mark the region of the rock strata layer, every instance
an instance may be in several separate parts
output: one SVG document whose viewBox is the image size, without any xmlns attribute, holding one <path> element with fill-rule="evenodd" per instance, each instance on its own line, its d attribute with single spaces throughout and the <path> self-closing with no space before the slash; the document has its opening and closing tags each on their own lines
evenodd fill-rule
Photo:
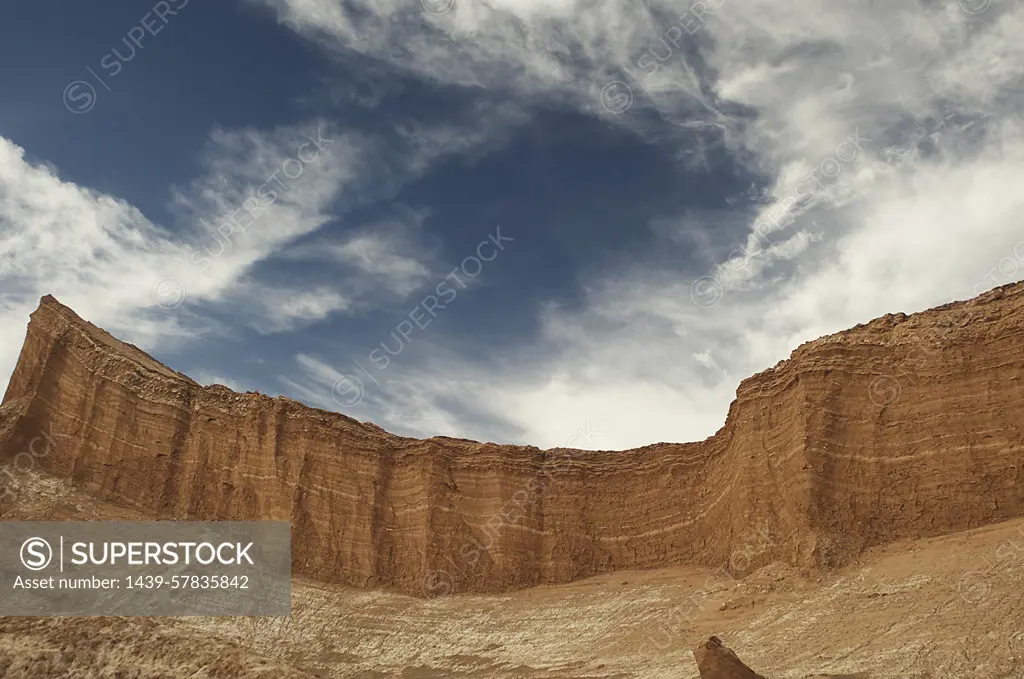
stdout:
<svg viewBox="0 0 1024 679">
<path fill-rule="evenodd" d="M 361 587 L 391 587 L 417 595 L 504 591 L 545 583 L 566 582 L 603 572 L 693 563 L 743 572 L 777 559 L 810 570 L 846 564 L 868 546 L 966 529 L 1024 514 L 1024 387 L 1024 285 L 1014 285 L 912 316 L 894 314 L 800 346 L 787 361 L 741 382 L 723 429 L 701 443 L 660 443 L 629 451 L 545 450 L 440 437 L 418 440 L 392 435 L 374 425 L 281 398 L 200 385 L 85 321 L 48 295 L 31 317 L 25 343 L 0 409 L 0 457 L 19 457 L 96 496 L 164 518 L 291 520 L 295 571 L 299 574 Z"/>
</svg>

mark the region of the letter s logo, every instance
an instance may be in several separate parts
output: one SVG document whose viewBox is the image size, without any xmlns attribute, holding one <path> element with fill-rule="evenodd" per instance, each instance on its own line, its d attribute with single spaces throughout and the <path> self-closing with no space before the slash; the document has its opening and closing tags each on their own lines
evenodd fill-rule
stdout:
<svg viewBox="0 0 1024 679">
<path fill-rule="evenodd" d="M 47 541 L 41 538 L 34 537 L 26 540 L 21 547 L 20 555 L 22 563 L 28 569 L 32 571 L 39 571 L 44 569 L 51 563 L 53 554 L 52 549 Z"/>
</svg>

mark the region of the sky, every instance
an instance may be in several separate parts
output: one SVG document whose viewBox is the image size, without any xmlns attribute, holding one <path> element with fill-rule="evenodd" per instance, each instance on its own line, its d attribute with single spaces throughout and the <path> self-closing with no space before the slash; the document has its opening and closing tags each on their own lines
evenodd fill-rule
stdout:
<svg viewBox="0 0 1024 679">
<path fill-rule="evenodd" d="M 442 435 L 503 443 L 619 450 L 657 442 L 701 440 L 721 428 L 740 380 L 774 365 L 803 342 L 891 313 L 913 313 L 1024 278 L 1024 4 L 1014 0 L 838 1 L 806 0 L 247 0 L 78 3 L 40 0 L 0 8 L 0 374 L 5 382 L 15 366 L 30 314 L 48 293 L 88 320 L 202 383 L 284 396 L 418 438 Z"/>
</svg>

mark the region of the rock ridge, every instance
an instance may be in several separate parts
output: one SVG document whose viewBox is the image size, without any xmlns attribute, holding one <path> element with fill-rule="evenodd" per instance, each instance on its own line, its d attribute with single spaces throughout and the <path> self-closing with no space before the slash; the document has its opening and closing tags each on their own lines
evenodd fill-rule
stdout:
<svg viewBox="0 0 1024 679">
<path fill-rule="evenodd" d="M 401 437 L 344 415 L 257 393 L 237 394 L 220 385 L 205 387 L 89 323 L 48 295 L 31 316 L 26 340 L 0 409 L 0 458 L 15 458 L 45 431 L 55 444 L 33 460 L 44 470 L 98 497 L 166 518 L 291 520 L 293 527 L 293 569 L 299 574 L 360 587 L 387 587 L 420 596 L 465 592 L 499 592 L 546 583 L 566 582 L 604 572 L 688 564 L 722 567 L 739 574 L 778 559 L 809 571 L 844 565 L 875 544 L 963 530 L 1024 514 L 1021 423 L 1024 415 L 1024 284 L 1015 284 L 913 315 L 893 314 L 799 346 L 790 358 L 741 382 L 722 429 L 702 442 L 654 444 L 627 451 L 550 450 L 439 437 L 423 440 Z"/>
</svg>

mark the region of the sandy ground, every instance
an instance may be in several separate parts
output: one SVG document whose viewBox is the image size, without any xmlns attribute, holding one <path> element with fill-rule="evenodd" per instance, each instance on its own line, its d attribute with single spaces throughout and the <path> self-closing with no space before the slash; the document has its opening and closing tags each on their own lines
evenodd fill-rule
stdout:
<svg viewBox="0 0 1024 679">
<path fill-rule="evenodd" d="M 777 564 L 735 580 L 722 570 L 678 568 L 604 575 L 568 585 L 535 588 L 499 596 L 460 596 L 421 600 L 388 592 L 356 590 L 295 581 L 293 615 L 288 618 L 32 619 L 0 618 L 0 675 L 7 677 L 268 677 L 301 676 L 422 679 L 457 677 L 504 678 L 697 678 L 691 647 L 715 633 L 751 667 L 772 679 L 827 677 L 855 679 L 1024 678 L 1024 605 L 1020 588 L 1024 574 L 1024 518 L 959 534 L 890 545 L 864 555 L 858 564 L 813 581 Z M 102 505 L 47 478 L 20 472 L 13 478 L 0 472 L 0 519 L 142 518 L 130 510 Z M 85 630 L 103 628 L 113 651 L 87 652 L 105 638 Z"/>
</svg>

